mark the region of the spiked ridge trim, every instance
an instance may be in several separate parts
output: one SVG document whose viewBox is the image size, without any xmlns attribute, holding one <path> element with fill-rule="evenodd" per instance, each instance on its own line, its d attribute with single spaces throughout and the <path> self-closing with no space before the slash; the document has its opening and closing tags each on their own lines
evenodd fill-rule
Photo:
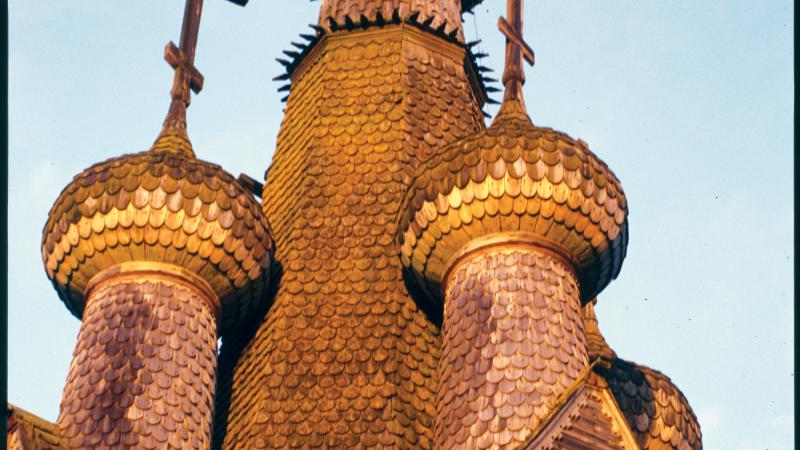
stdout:
<svg viewBox="0 0 800 450">
<path fill-rule="evenodd" d="M 498 81 L 485 75 L 493 70 L 481 65 L 479 61 L 487 55 L 484 53 L 474 54 L 471 49 L 480 41 L 465 43 L 452 32 L 446 33 L 441 29 L 419 20 L 419 15 L 412 15 L 403 19 L 396 10 L 390 17 L 384 17 L 379 11 L 373 19 L 363 15 L 359 21 L 345 20 L 338 22 L 332 18 L 328 20 L 328 26 L 308 25 L 314 30 L 314 34 L 301 34 L 300 36 L 305 42 L 292 42 L 291 44 L 296 50 L 283 50 L 284 57 L 275 59 L 285 68 L 285 72 L 274 77 L 273 81 L 284 83 L 278 88 L 278 92 L 287 92 L 281 100 L 284 104 L 288 99 L 294 81 L 302 72 L 303 63 L 313 50 L 324 37 L 341 30 L 352 31 L 365 30 L 373 28 L 382 28 L 388 25 L 408 24 L 430 33 L 446 41 L 467 49 L 464 63 L 471 86 L 477 97 L 481 106 L 488 102 L 493 104 L 498 102 L 489 98 L 489 93 L 500 91 L 490 85 Z"/>
<path fill-rule="evenodd" d="M 484 0 L 462 0 L 462 11 L 466 13 L 466 12 L 470 12 L 471 13 L 476 6 L 482 3 L 483 3 Z"/>
</svg>

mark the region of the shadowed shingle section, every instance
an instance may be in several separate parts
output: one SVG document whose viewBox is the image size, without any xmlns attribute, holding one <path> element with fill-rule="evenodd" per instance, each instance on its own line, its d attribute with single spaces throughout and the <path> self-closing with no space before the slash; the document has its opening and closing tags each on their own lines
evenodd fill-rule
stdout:
<svg viewBox="0 0 800 450">
<path fill-rule="evenodd" d="M 610 368 L 597 368 L 598 373 L 605 378 L 634 434 L 639 445 L 645 450 L 697 450 L 702 449 L 700 428 L 695 415 L 681 391 L 663 374 L 650 368 L 620 359 L 611 360 Z"/>
<path fill-rule="evenodd" d="M 282 268 L 280 286 L 264 322 L 260 323 L 238 359 L 222 356 L 232 383 L 224 434 L 223 448 L 277 448 L 353 447 L 432 448 L 435 378 L 439 349 L 438 329 L 412 299 L 405 286 L 395 244 L 396 218 L 417 162 L 445 144 L 481 128 L 481 114 L 464 72 L 464 50 L 408 25 L 362 32 L 340 33 L 326 37 L 304 63 L 293 88 L 264 192 L 264 209 L 273 226 L 278 261 Z"/>
</svg>

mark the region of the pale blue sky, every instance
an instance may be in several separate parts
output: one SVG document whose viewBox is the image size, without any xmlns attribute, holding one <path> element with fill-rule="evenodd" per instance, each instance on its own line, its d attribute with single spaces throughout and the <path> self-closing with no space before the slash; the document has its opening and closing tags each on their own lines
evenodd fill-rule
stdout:
<svg viewBox="0 0 800 450">
<path fill-rule="evenodd" d="M 793 449 L 793 343 L 792 60 L 793 8 L 791 0 L 721 0 L 527 1 L 526 38 L 537 53 L 537 66 L 529 70 L 525 93 L 534 121 L 586 140 L 620 177 L 629 201 L 631 235 L 628 257 L 619 278 L 601 295 L 598 312 L 603 332 L 619 355 L 665 372 L 683 390 L 700 418 L 706 449 Z M 177 40 L 184 1 L 10 0 L 9 400 L 50 420 L 55 420 L 79 324 L 59 302 L 44 273 L 39 248 L 41 230 L 53 201 L 73 176 L 96 161 L 147 148 L 156 136 L 168 105 L 172 71 L 160 57 L 166 41 Z M 244 172 L 260 180 L 271 159 L 283 108 L 272 77 L 281 71 L 274 59 L 316 19 L 319 2 L 256 0 L 243 9 L 221 0 L 206 0 L 196 63 L 206 77 L 205 89 L 189 110 L 189 131 L 199 157 L 219 163 L 233 174 Z M 502 42 L 494 24 L 506 2 L 489 0 L 464 22 L 470 40 L 478 35 L 491 56 L 485 64 L 501 70 Z"/>
</svg>

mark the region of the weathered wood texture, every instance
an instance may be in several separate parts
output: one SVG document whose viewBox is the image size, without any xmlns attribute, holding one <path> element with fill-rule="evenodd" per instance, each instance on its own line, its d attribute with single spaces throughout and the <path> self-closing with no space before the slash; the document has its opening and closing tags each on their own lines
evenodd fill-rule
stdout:
<svg viewBox="0 0 800 450">
<path fill-rule="evenodd" d="M 68 450 L 68 446 L 56 424 L 44 420 L 9 403 L 6 408 L 7 422 L 7 433 L 6 449 L 11 450 Z"/>
<path fill-rule="evenodd" d="M 121 448 L 164 449 L 209 448 L 213 410 L 212 398 L 216 365 L 217 333 L 216 320 L 207 299 L 202 298 L 202 293 L 185 283 L 175 283 L 165 279 L 157 280 L 127 278 L 122 280 L 111 279 L 94 288 L 88 300 L 62 401 L 59 425 L 72 448 L 116 449 Z"/>
<path fill-rule="evenodd" d="M 443 332 L 443 344 L 436 404 L 436 448 L 441 450 L 476 449 L 515 449 L 528 440 L 544 418 L 551 414 L 559 396 L 573 384 L 588 365 L 584 337 L 578 286 L 572 269 L 556 258 L 530 247 L 514 247 L 506 249 L 489 248 L 458 263 L 447 280 Z"/>
</svg>

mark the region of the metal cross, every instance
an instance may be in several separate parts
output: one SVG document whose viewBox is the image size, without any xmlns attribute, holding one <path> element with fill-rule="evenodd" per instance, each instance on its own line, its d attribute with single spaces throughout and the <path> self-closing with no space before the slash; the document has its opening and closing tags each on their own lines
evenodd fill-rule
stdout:
<svg viewBox="0 0 800 450">
<path fill-rule="evenodd" d="M 164 52 L 164 58 L 175 71 L 171 93 L 172 102 L 159 138 L 176 134 L 188 141 L 186 133 L 186 109 L 191 102 L 191 95 L 190 90 L 198 93 L 203 89 L 204 77 L 194 65 L 194 60 L 203 5 L 203 0 L 186 0 L 179 45 L 177 47 L 171 40 L 166 46 Z M 227 0 L 241 6 L 245 6 L 249 0 Z"/>
<path fill-rule="evenodd" d="M 506 56 L 505 69 L 503 75 L 503 82 L 505 89 L 504 101 L 516 99 L 522 99 L 522 85 L 526 82 L 522 62 L 523 57 L 530 65 L 534 65 L 535 61 L 534 51 L 526 43 L 523 38 L 523 0 L 507 0 L 507 13 L 508 19 L 501 17 L 497 20 L 500 32 L 506 36 Z"/>
</svg>

